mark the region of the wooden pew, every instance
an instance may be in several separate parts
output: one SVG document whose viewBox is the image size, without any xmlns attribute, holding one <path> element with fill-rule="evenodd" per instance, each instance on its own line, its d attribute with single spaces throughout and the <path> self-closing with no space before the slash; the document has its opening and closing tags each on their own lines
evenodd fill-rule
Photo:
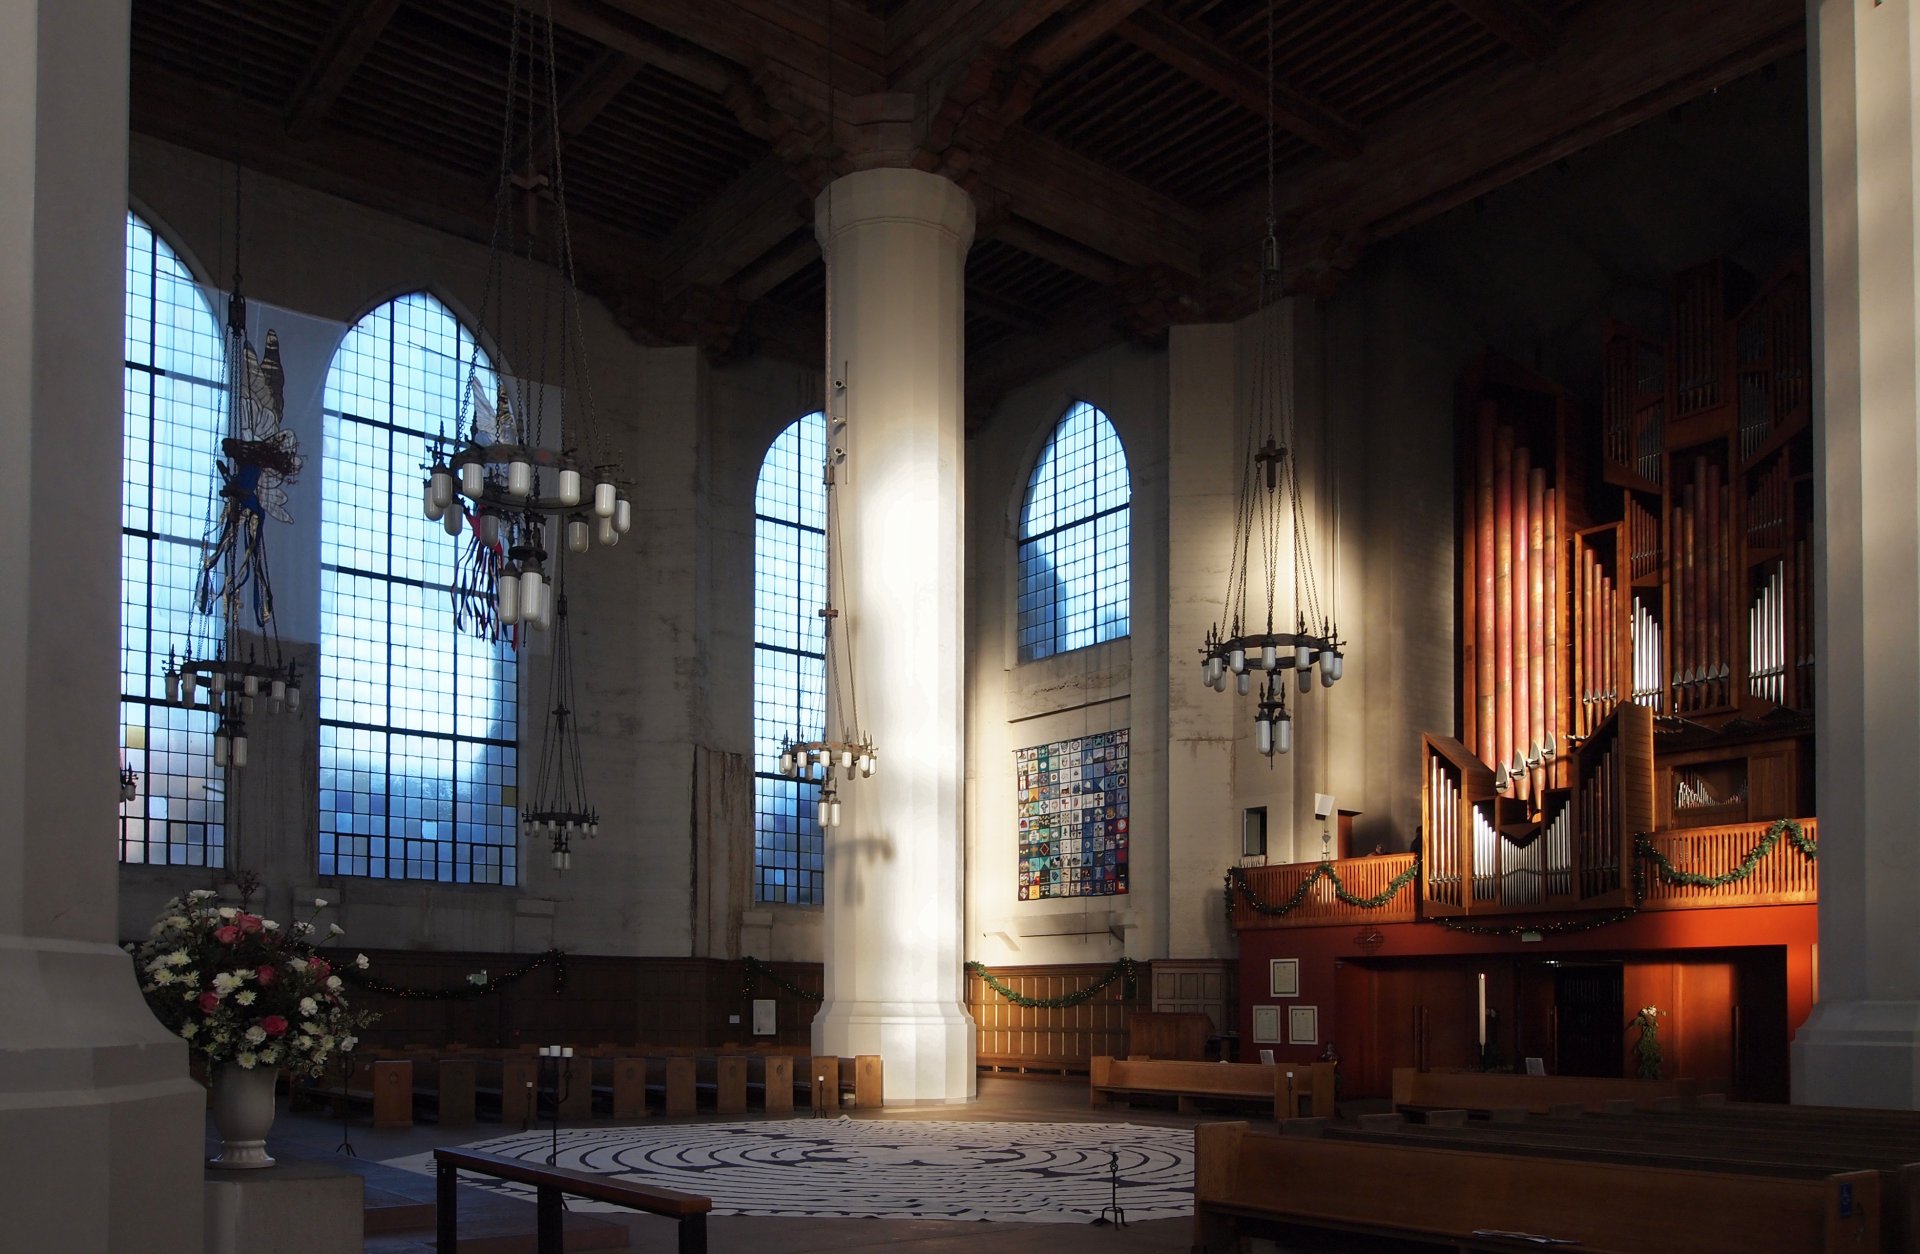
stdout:
<svg viewBox="0 0 1920 1254">
<path fill-rule="evenodd" d="M 638 1119 L 647 1116 L 647 1088 L 648 1060 L 643 1057 L 621 1057 L 614 1060 L 612 1078 L 612 1112 L 615 1119 Z"/>
<path fill-rule="evenodd" d="M 1555 1106 L 1576 1104 L 1598 1113 L 1608 1101 L 1632 1101 L 1636 1106 L 1649 1109 L 1658 1098 L 1679 1098 L 1685 1101 L 1697 1098 L 1697 1085 L 1692 1079 L 1650 1080 L 1570 1076 L 1535 1076 L 1505 1073 L 1420 1071 L 1411 1067 L 1393 1069 L 1393 1102 L 1396 1109 L 1460 1109 L 1483 1112 L 1500 1109 L 1522 1108 L 1545 1115 Z"/>
<path fill-rule="evenodd" d="M 852 1083 L 856 1107 L 873 1109 L 884 1107 L 884 1088 L 882 1062 L 880 1055 L 858 1055 L 853 1060 L 854 1073 Z"/>
<path fill-rule="evenodd" d="M 1331 1117 L 1334 1113 L 1334 1064 L 1233 1064 L 1154 1059 L 1118 1059 L 1096 1055 L 1090 1059 L 1089 1091 L 1091 1105 L 1103 1105 L 1111 1098 L 1132 1095 L 1174 1096 L 1181 1113 L 1190 1113 L 1197 1099 L 1264 1103 L 1270 1106 L 1274 1119 L 1281 1120 L 1302 1116 Z"/>
<path fill-rule="evenodd" d="M 549 1085 L 556 1085 L 559 1096 L 559 1118 L 569 1121 L 586 1121 L 592 1118 L 593 1087 L 592 1080 L 592 1058 L 576 1054 L 572 1057 L 557 1060 L 557 1068 L 552 1063 L 544 1081 Z"/>
<path fill-rule="evenodd" d="M 715 1059 L 715 1112 L 721 1115 L 737 1115 L 746 1112 L 747 1062 L 746 1057 L 734 1055 L 723 1055 Z"/>
<path fill-rule="evenodd" d="M 839 1104 L 840 1082 L 840 1062 L 836 1056 L 816 1056 L 809 1058 L 804 1087 L 809 1095 L 809 1106 L 814 1113 L 829 1113 L 837 1110 Z"/>
<path fill-rule="evenodd" d="M 768 1113 L 792 1114 L 794 1108 L 794 1059 L 790 1056 L 770 1054 L 763 1059 L 763 1106 Z"/>
<path fill-rule="evenodd" d="M 686 1117 L 696 1114 L 695 1061 L 692 1057 L 667 1057 L 665 1064 L 665 1113 L 671 1117 Z"/>
<path fill-rule="evenodd" d="M 543 1166 L 520 1159 L 478 1151 L 441 1148 L 434 1151 L 436 1170 L 436 1247 L 440 1254 L 456 1254 L 458 1247 L 458 1172 L 465 1171 L 536 1186 L 537 1247 L 542 1251 L 562 1251 L 564 1244 L 562 1225 L 564 1195 L 578 1196 L 675 1219 L 678 1225 L 679 1254 L 706 1254 L 706 1218 L 713 1205 L 709 1198 L 573 1169 Z"/>
<path fill-rule="evenodd" d="M 1341 1138 L 1255 1135 L 1241 1122 L 1196 1127 L 1194 1251 L 1228 1252 L 1248 1234 L 1276 1234 L 1290 1227 L 1360 1233 L 1469 1251 L 1530 1248 L 1509 1234 L 1523 1233 L 1577 1243 L 1584 1254 L 1643 1254 L 1650 1249 L 1735 1254 L 1764 1250 L 1835 1252 L 1878 1249 L 1881 1207 L 1880 1176 L 1867 1170 L 1807 1178 L 1705 1172 L 1574 1159 L 1476 1152 L 1448 1147 L 1359 1143 Z"/>
<path fill-rule="evenodd" d="M 476 1120 L 476 1093 L 479 1061 L 469 1057 L 448 1057 L 439 1059 L 434 1069 L 437 1118 L 439 1126 L 451 1128 L 472 1126 Z"/>
<path fill-rule="evenodd" d="M 517 1125 L 527 1127 L 537 1122 L 537 1093 L 538 1077 L 537 1058 L 530 1054 L 504 1056 L 500 1062 L 501 1084 L 501 1122 L 503 1126 Z"/>
<path fill-rule="evenodd" d="M 379 1059 L 372 1063 L 373 1126 L 377 1128 L 404 1128 L 412 1126 L 414 1094 L 413 1062 L 402 1059 Z"/>
</svg>

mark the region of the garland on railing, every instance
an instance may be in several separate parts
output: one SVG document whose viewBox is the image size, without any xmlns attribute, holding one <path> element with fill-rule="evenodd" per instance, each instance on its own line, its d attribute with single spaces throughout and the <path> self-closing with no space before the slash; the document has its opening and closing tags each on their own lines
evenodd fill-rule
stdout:
<svg viewBox="0 0 1920 1254">
<path fill-rule="evenodd" d="M 1056 1009 L 1079 1005 L 1091 999 L 1118 979 L 1125 978 L 1123 1000 L 1135 1000 L 1137 993 L 1136 963 L 1130 958 L 1122 957 L 1093 983 L 1075 992 L 1056 998 L 1033 998 L 1019 993 L 995 977 L 984 964 L 974 960 L 966 963 L 967 971 L 980 977 L 986 986 L 1009 1002 L 1022 1007 Z"/>
<path fill-rule="evenodd" d="M 1333 883 L 1336 899 L 1348 905 L 1368 910 L 1383 908 L 1408 884 L 1418 878 L 1421 860 L 1416 856 L 1408 868 L 1392 879 L 1382 891 L 1370 897 L 1359 897 L 1346 890 L 1332 861 L 1324 861 L 1305 877 L 1286 901 L 1277 905 L 1262 901 L 1252 886 L 1243 867 L 1230 868 L 1226 875 L 1226 908 L 1231 919 L 1236 893 L 1257 913 L 1270 916 L 1284 916 L 1300 906 L 1315 883 L 1324 877 Z"/>
<path fill-rule="evenodd" d="M 1706 875 L 1687 871 L 1675 866 L 1654 844 L 1649 833 L 1636 834 L 1636 853 L 1656 865 L 1664 882 L 1671 885 L 1698 888 L 1718 888 L 1745 880 L 1754 873 L 1758 865 L 1777 845 L 1784 834 L 1795 848 L 1810 861 L 1817 860 L 1817 843 L 1807 836 L 1799 824 L 1791 818 L 1781 818 L 1770 825 L 1763 836 L 1738 865 L 1718 875 Z"/>
<path fill-rule="evenodd" d="M 553 969 L 552 991 L 556 994 L 563 992 L 567 984 L 566 956 L 564 951 L 551 949 L 533 958 L 521 966 L 496 976 L 489 976 L 484 970 L 467 977 L 464 985 L 447 988 L 427 989 L 396 986 L 370 977 L 350 964 L 338 964 L 333 970 L 346 982 L 363 989 L 405 1000 L 427 1000 L 431 1001 L 472 999 L 498 992 L 543 967 L 551 965 Z"/>
<path fill-rule="evenodd" d="M 752 1000 L 758 991 L 758 982 L 763 978 L 783 991 L 807 1001 L 820 1002 L 824 1001 L 824 994 L 807 990 L 780 976 L 753 956 L 743 957 L 743 979 L 741 993 L 743 999 Z"/>
</svg>

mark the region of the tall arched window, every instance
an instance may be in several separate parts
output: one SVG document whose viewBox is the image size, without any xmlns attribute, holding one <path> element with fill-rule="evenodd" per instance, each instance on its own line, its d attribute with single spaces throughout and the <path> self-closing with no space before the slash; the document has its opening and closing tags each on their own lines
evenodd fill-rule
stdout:
<svg viewBox="0 0 1920 1254">
<path fill-rule="evenodd" d="M 465 533 L 454 539 L 422 516 L 418 503 L 428 436 L 456 430 L 473 350 L 473 337 L 439 301 L 420 292 L 394 300 L 365 316 L 348 332 L 329 369 L 324 396 L 319 873 L 512 885 L 517 878 L 516 667 L 511 647 L 455 631 L 449 592 Z M 482 354 L 483 386 L 492 393 L 491 364 Z"/>
<path fill-rule="evenodd" d="M 1106 414 L 1089 403 L 1076 402 L 1060 420 L 1038 460 L 1029 483 L 1019 529 L 1018 657 L 1023 663 L 1128 635 L 1130 628 L 1130 482 L 1124 449 Z"/>
<path fill-rule="evenodd" d="M 224 812 L 219 771 L 211 760 L 214 717 L 210 709 L 167 705 L 158 660 L 185 641 L 216 475 L 215 464 L 227 426 L 223 336 L 213 311 L 178 256 L 139 218 L 130 212 L 127 221 L 123 481 L 123 555 L 121 727 L 127 765 L 140 774 L 139 795 L 122 805 L 119 856 L 124 862 L 218 867 L 224 865 Z"/>
<path fill-rule="evenodd" d="M 823 732 L 826 711 L 823 623 L 817 613 L 826 601 L 825 492 L 822 477 L 827 450 L 824 415 L 817 412 L 796 420 L 774 441 L 761 466 L 755 496 L 754 719 L 755 815 L 755 901 L 816 904 L 822 900 L 824 842 L 817 818 L 818 784 L 788 779 L 777 770 L 782 737 L 817 739 Z"/>
</svg>

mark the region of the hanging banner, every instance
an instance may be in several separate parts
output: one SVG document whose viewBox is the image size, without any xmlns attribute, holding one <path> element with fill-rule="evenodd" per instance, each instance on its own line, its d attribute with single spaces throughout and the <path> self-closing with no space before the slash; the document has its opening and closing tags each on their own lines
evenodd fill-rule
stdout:
<svg viewBox="0 0 1920 1254">
<path fill-rule="evenodd" d="M 1019 896 L 1022 901 L 1046 898 L 1116 895 L 1128 893 L 1129 729 L 1121 729 L 1015 750 L 1019 849 Z"/>
</svg>

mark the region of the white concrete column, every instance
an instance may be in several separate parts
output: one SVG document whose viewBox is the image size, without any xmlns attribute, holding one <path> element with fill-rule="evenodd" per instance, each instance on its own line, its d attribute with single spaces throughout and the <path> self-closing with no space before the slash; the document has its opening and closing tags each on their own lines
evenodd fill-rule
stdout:
<svg viewBox="0 0 1920 1254">
<path fill-rule="evenodd" d="M 1920 547 L 1920 379 L 1916 337 L 1920 330 L 1920 214 L 1916 212 L 1916 92 L 1920 90 L 1920 19 L 1909 0 L 1809 0 L 1811 96 L 1814 149 L 1814 330 L 1817 515 L 1814 551 L 1823 559 L 1816 629 L 1817 804 L 1821 823 L 1818 1003 L 1792 1045 L 1792 1089 L 1795 1102 L 1920 1109 L 1920 954 L 1911 925 L 1920 888 Z"/>
<path fill-rule="evenodd" d="M 837 179 L 816 202 L 816 226 L 830 269 L 835 373 L 848 383 L 845 439 L 847 459 L 837 471 L 845 593 L 839 630 L 853 632 L 859 717 L 881 754 L 876 775 L 842 788 L 846 819 L 827 839 L 825 1003 L 813 1026 L 814 1048 L 829 1055 L 881 1054 L 887 1101 L 960 1101 L 975 1092 L 975 1028 L 964 1008 L 963 948 L 963 301 L 964 262 L 975 224 L 971 198 L 944 177 L 887 167 Z"/>
<path fill-rule="evenodd" d="M 0 535 L 0 669 L 11 689 L 0 709 L 0 1204 L 6 1249 L 188 1252 L 201 1250 L 204 1094 L 187 1076 L 185 1044 L 160 1027 L 141 1000 L 129 959 L 117 947 L 115 840 L 121 436 L 129 0 L 15 0 L 0 6 Z"/>
</svg>

